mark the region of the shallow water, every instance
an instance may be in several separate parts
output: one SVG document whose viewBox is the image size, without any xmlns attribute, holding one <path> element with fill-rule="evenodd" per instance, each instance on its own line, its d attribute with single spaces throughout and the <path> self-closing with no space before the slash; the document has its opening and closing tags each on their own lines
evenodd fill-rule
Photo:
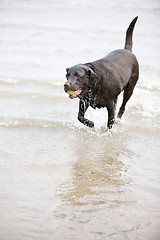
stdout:
<svg viewBox="0 0 160 240">
<path fill-rule="evenodd" d="M 159 1 L 130 1 L 125 4 L 119 0 L 108 2 L 103 0 L 95 1 L 59 1 L 51 0 L 23 1 L 0 0 L 0 7 L 0 137 L 0 240 L 7 240 L 73 240 L 91 239 L 96 240 L 112 239 L 116 240 L 133 239 L 158 240 L 160 236 L 159 226 L 160 222 L 160 176 L 159 172 L 160 164 L 159 160 L 160 150 L 160 110 L 159 105 L 160 97 L 159 62 L 160 6 Z M 124 44 L 125 31 L 129 23 L 136 15 L 140 16 L 135 26 L 133 50 L 140 62 L 140 78 L 133 95 L 127 105 L 125 113 L 121 121 L 110 132 L 106 131 L 107 113 L 105 109 L 95 110 L 88 108 L 87 117 L 95 122 L 95 129 L 89 129 L 77 121 L 78 99 L 70 100 L 63 90 L 66 68 L 77 63 L 92 61 L 102 57 L 114 49 L 123 48 Z M 120 96 L 118 105 L 119 107 L 122 97 Z"/>
</svg>

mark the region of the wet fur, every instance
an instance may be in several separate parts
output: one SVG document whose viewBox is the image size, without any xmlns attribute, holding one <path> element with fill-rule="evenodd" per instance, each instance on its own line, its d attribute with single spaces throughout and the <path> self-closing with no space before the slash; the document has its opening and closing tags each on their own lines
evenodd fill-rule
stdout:
<svg viewBox="0 0 160 240">
<path fill-rule="evenodd" d="M 138 17 L 136 17 L 131 23 L 128 28 L 126 34 L 125 49 L 116 50 L 110 53 L 105 57 L 99 60 L 89 63 L 83 64 L 79 64 L 67 69 L 67 80 L 64 86 L 65 91 L 71 90 L 73 91 L 82 88 L 82 93 L 78 97 L 80 98 L 79 107 L 78 120 L 84 124 L 89 127 L 94 127 L 94 123 L 84 117 L 86 111 L 89 106 L 96 108 L 106 107 L 108 111 L 108 121 L 107 126 L 110 130 L 115 121 L 115 112 L 118 95 L 124 90 L 123 101 L 118 113 L 118 118 L 121 118 L 125 110 L 125 106 L 127 102 L 131 96 L 138 79 L 139 75 L 139 68 L 137 60 L 135 56 L 132 52 L 132 35 L 134 27 Z"/>
</svg>

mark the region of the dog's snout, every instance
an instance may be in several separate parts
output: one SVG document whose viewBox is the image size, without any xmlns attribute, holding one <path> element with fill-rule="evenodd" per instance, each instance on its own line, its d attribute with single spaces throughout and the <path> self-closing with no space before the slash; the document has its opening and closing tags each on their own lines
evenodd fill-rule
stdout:
<svg viewBox="0 0 160 240">
<path fill-rule="evenodd" d="M 71 85 L 71 83 L 67 81 L 64 85 L 64 87 L 70 87 Z"/>
<path fill-rule="evenodd" d="M 64 85 L 64 88 L 65 92 L 69 91 L 71 87 L 71 82 L 70 81 L 66 81 Z"/>
</svg>

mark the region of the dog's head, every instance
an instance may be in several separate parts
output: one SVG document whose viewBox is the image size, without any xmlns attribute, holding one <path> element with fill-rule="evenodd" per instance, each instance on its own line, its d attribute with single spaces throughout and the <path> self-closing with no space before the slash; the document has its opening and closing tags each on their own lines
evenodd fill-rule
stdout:
<svg viewBox="0 0 160 240">
<path fill-rule="evenodd" d="M 64 91 L 66 92 L 71 91 L 75 92 L 69 97 L 72 99 L 77 97 L 83 98 L 85 95 L 89 90 L 92 83 L 96 77 L 96 75 L 92 69 L 86 65 L 81 64 L 77 64 L 79 65 L 76 65 L 66 69 L 66 76 L 67 80 L 64 85 Z"/>
</svg>

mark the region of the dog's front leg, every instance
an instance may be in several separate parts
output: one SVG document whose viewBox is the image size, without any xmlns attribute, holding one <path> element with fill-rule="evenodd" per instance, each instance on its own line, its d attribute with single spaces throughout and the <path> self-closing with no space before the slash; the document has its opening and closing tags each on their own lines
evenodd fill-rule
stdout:
<svg viewBox="0 0 160 240">
<path fill-rule="evenodd" d="M 85 99 L 86 100 L 82 99 L 84 100 L 80 100 L 79 105 L 79 107 L 78 120 L 85 125 L 89 127 L 94 127 L 94 123 L 93 122 L 89 120 L 84 117 L 85 113 L 89 106 L 89 100 Z"/>
</svg>

